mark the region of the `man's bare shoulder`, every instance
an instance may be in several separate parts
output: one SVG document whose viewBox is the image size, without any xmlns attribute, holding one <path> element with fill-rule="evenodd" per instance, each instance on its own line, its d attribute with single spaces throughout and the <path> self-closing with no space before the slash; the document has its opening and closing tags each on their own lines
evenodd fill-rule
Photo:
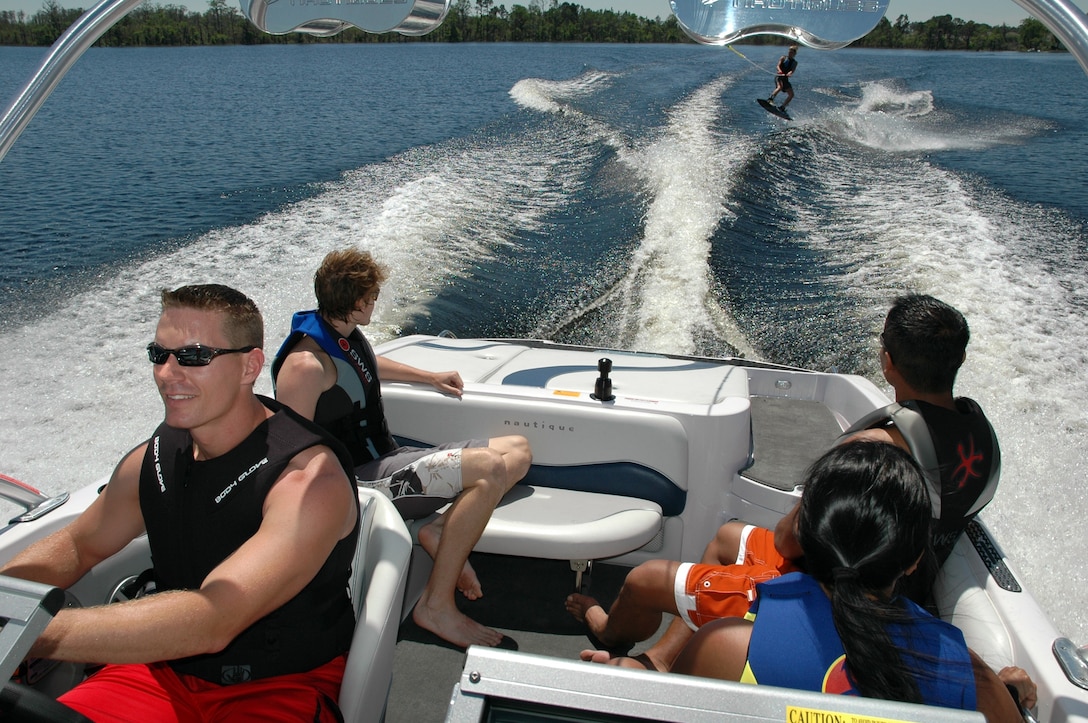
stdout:
<svg viewBox="0 0 1088 723">
<path fill-rule="evenodd" d="M 332 448 L 322 444 L 317 444 L 300 451 L 290 460 L 285 468 L 282 476 L 298 471 L 304 471 L 315 474 L 324 474 L 330 472 L 337 472 L 343 476 L 345 472 Z"/>
<path fill-rule="evenodd" d="M 341 511 L 343 522 L 348 523 L 345 534 L 354 522 L 354 507 L 351 503 L 354 487 L 336 455 L 330 447 L 317 445 L 301 451 L 292 458 L 280 476 L 266 500 L 266 513 L 268 507 L 284 505 L 292 508 L 301 505 L 301 509 L 308 507 L 324 518 L 329 507 Z"/>
<path fill-rule="evenodd" d="M 316 445 L 298 452 L 288 463 L 276 484 L 279 488 L 284 481 L 289 485 L 307 487 L 311 486 L 315 489 L 326 490 L 325 494 L 340 496 L 341 491 L 347 490 L 346 496 L 350 497 L 354 488 L 348 475 L 335 452 L 330 447 L 323 445 Z"/>
<path fill-rule="evenodd" d="M 118 491 L 135 491 L 138 487 L 139 479 L 144 458 L 152 440 L 148 440 L 139 444 L 123 456 L 116 466 L 105 489 L 104 493 L 112 489 Z"/>
</svg>

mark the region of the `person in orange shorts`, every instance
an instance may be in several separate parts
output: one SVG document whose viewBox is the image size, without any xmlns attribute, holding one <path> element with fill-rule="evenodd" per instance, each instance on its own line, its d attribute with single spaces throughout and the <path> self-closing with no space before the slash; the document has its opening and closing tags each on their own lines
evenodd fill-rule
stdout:
<svg viewBox="0 0 1088 723">
<path fill-rule="evenodd" d="M 608 613 L 593 597 L 577 593 L 567 596 L 566 609 L 577 619 L 585 622 L 590 631 L 606 649 L 582 651 L 582 659 L 628 667 L 667 670 L 695 630 L 711 620 L 745 615 L 754 597 L 757 584 L 800 569 L 794 561 L 803 554 L 795 534 L 798 506 L 782 518 L 773 531 L 736 521 L 724 524 L 705 550 L 699 564 L 665 560 L 650 560 L 630 571 Z M 637 657 L 613 656 L 609 649 L 624 648 L 651 637 L 660 626 L 663 612 L 677 616 L 661 639 Z"/>
<path fill-rule="evenodd" d="M 726 617 L 743 617 L 755 596 L 755 588 L 757 584 L 800 569 L 793 561 L 785 558 L 774 546 L 774 532 L 746 524 L 740 532 L 739 555 L 735 564 L 679 563 L 674 579 L 674 597 L 678 614 L 693 631 L 710 621 Z"/>
</svg>

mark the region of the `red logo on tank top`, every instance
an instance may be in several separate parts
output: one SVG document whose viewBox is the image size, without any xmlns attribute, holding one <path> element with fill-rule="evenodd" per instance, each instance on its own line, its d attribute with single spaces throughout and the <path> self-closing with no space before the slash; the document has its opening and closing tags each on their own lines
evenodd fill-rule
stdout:
<svg viewBox="0 0 1088 723">
<path fill-rule="evenodd" d="M 967 483 L 973 479 L 979 478 L 982 475 L 975 469 L 974 465 L 981 464 L 984 460 L 984 455 L 980 452 L 976 452 L 973 437 L 968 437 L 969 450 L 965 449 L 964 443 L 957 444 L 957 449 L 960 459 L 960 463 L 952 473 L 952 479 L 956 484 L 958 489 L 962 489 Z"/>
<path fill-rule="evenodd" d="M 348 352 L 350 349 L 350 345 L 346 338 L 341 338 L 337 341 L 339 346 L 343 351 Z"/>
</svg>

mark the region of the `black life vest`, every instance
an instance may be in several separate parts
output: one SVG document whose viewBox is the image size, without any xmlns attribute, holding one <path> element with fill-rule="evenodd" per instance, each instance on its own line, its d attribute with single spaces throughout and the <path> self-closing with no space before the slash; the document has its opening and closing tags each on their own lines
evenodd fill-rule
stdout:
<svg viewBox="0 0 1088 723">
<path fill-rule="evenodd" d="M 914 400 L 892 404 L 871 413 L 852 425 L 842 436 L 847 436 L 861 430 L 884 427 L 893 424 L 905 439 L 913 455 L 923 469 L 930 495 L 933 516 L 932 541 L 938 563 L 943 563 L 964 528 L 994 496 L 1000 475 L 1000 451 L 995 432 L 977 403 L 967 397 L 955 399 L 956 411 Z"/>
<path fill-rule="evenodd" d="M 141 509 L 148 535 L 158 590 L 198 590 L 209 572 L 257 532 L 261 523 L 264 500 L 293 456 L 315 445 L 327 445 L 337 453 L 355 497 L 354 478 L 348 453 L 317 426 L 271 399 L 258 397 L 264 405 L 275 412 L 232 451 L 208 461 L 195 461 L 190 433 L 161 424 L 147 444 L 139 485 Z M 292 599 L 245 630 L 221 652 L 168 661 L 173 670 L 224 685 L 314 669 L 349 650 L 355 622 L 347 584 L 360 526 L 358 520 L 352 533 L 338 542 L 314 578 Z"/>
<path fill-rule="evenodd" d="M 315 311 L 304 311 L 294 314 L 290 334 L 281 346 L 272 364 L 273 385 L 287 355 L 304 336 L 309 336 L 330 356 L 337 370 L 337 383 L 318 398 L 314 421 L 341 441 L 349 450 L 356 467 L 378 458 L 398 447 L 389 431 L 383 408 L 375 355 L 370 345 L 357 328 L 347 337 L 340 335 Z"/>
</svg>

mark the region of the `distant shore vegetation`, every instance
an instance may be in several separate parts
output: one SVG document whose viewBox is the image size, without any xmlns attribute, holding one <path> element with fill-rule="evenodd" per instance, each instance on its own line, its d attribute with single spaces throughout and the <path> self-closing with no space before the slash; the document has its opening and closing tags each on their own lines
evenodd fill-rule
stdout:
<svg viewBox="0 0 1088 723">
<path fill-rule="evenodd" d="M 650 19 L 628 12 L 586 9 L 574 3 L 551 0 L 529 0 L 527 4 L 498 5 L 492 0 L 455 0 L 443 25 L 424 37 L 407 37 L 396 33 L 370 34 L 352 28 L 329 39 L 304 34 L 270 35 L 255 29 L 229 0 L 210 0 L 204 12 L 192 11 L 180 5 L 146 2 L 133 10 L 95 42 L 98 47 L 114 47 L 314 43 L 493 42 L 690 43 L 672 15 Z M 992 26 L 942 15 L 918 23 L 901 14 L 894 22 L 884 17 L 870 34 L 852 44 L 857 47 L 933 50 L 1028 51 L 1058 51 L 1064 48 L 1041 22 L 1028 18 L 1018 26 Z M 61 8 L 56 0 L 45 0 L 41 10 L 31 15 L 21 11 L 0 11 L 0 45 L 50 46 L 85 10 Z M 782 37 L 759 36 L 742 42 L 747 45 L 784 44 Z"/>
</svg>

